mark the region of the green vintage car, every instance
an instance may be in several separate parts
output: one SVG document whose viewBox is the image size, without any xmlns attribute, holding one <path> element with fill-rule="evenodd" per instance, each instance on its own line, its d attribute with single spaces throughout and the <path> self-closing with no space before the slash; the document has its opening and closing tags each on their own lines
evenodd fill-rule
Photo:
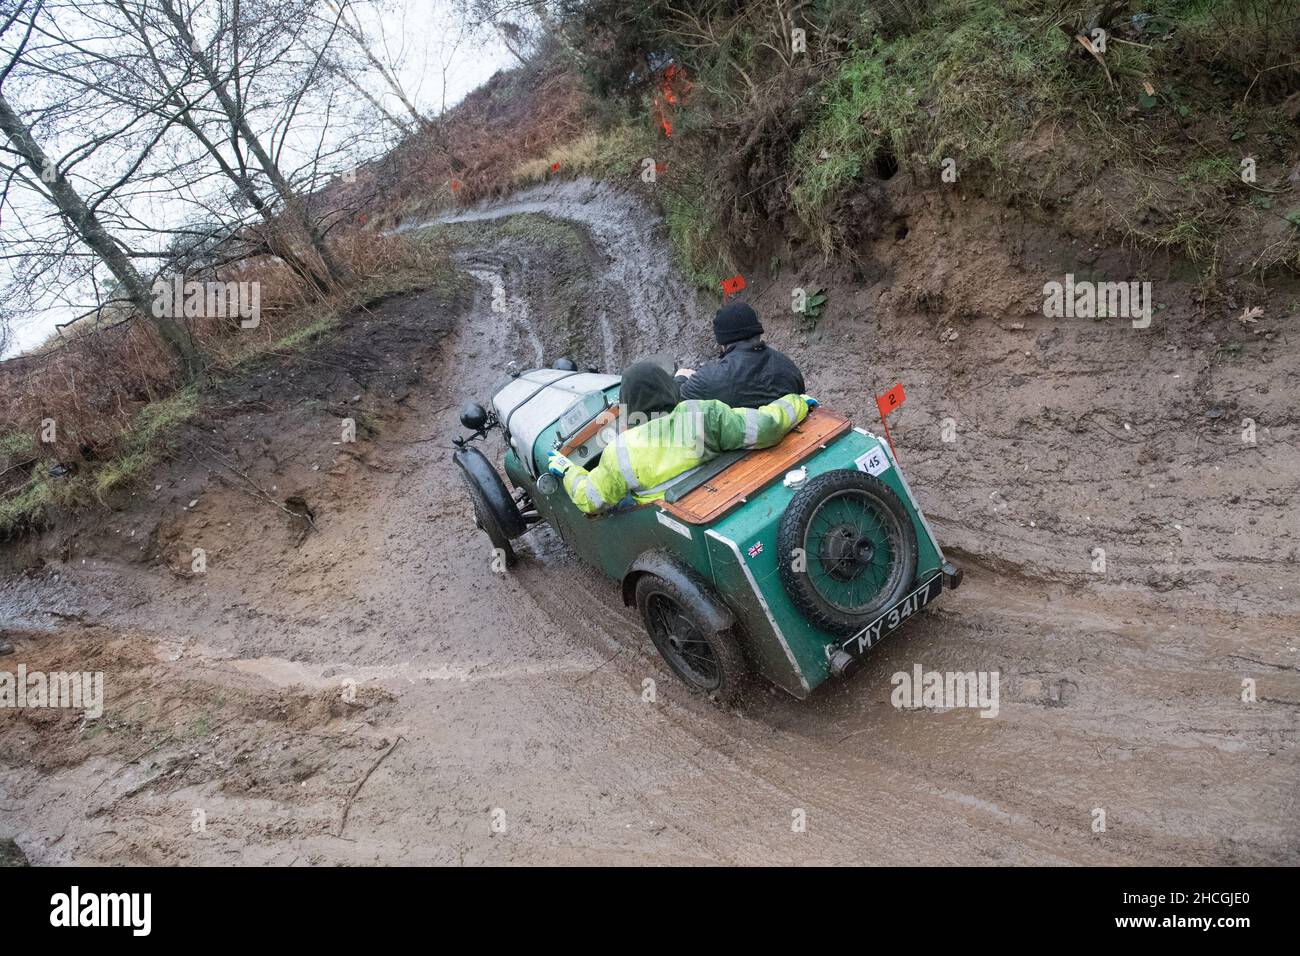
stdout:
<svg viewBox="0 0 1300 956">
<path fill-rule="evenodd" d="M 501 563 L 514 564 L 512 542 L 538 521 L 545 521 L 584 559 L 621 584 L 624 603 L 637 606 L 651 638 L 673 672 L 691 688 L 726 702 L 736 701 L 755 672 L 801 699 L 829 678 L 847 675 L 871 648 L 950 587 L 959 585 L 962 573 L 946 560 L 886 443 L 828 408 L 819 407 L 772 449 L 726 453 L 678 477 L 660 500 L 640 505 L 629 500 L 613 512 L 591 517 L 579 511 L 546 467 L 548 452 L 557 448 L 575 462 L 591 469 L 619 428 L 619 377 L 580 369 L 562 359 L 555 366 L 518 373 L 496 391 L 488 408 L 470 402 L 460 419 L 471 435 L 458 439 L 454 460 L 468 488 L 478 526 L 487 534 Z M 472 443 L 500 428 L 506 444 L 504 467 L 513 495 L 486 455 Z"/>
</svg>

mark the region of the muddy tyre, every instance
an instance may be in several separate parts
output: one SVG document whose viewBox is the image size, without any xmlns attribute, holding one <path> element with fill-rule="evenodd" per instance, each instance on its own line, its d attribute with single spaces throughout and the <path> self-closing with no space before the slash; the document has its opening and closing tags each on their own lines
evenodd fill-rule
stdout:
<svg viewBox="0 0 1300 956">
<path fill-rule="evenodd" d="M 777 529 L 781 579 L 789 597 L 810 622 L 832 633 L 850 637 L 904 597 L 914 578 L 917 561 L 917 540 L 909 513 L 895 492 L 879 479 L 857 470 L 839 469 L 815 477 L 793 497 Z M 802 553 L 802 563 L 793 558 Z"/>
<path fill-rule="evenodd" d="M 516 556 L 511 544 L 511 538 L 520 535 L 525 528 L 512 498 L 496 470 L 478 449 L 466 449 L 457 452 L 453 457 L 473 505 L 476 526 L 487 534 L 494 549 L 501 552 L 506 567 L 512 567 L 516 562 Z"/>
<path fill-rule="evenodd" d="M 637 580 L 635 594 L 636 604 L 651 639 L 673 673 L 693 691 L 706 695 L 724 705 L 734 704 L 742 697 L 748 680 L 748 672 L 741 648 L 731 627 L 719 628 L 710 621 L 717 617 L 700 605 L 701 597 L 675 583 L 648 572 Z"/>
</svg>

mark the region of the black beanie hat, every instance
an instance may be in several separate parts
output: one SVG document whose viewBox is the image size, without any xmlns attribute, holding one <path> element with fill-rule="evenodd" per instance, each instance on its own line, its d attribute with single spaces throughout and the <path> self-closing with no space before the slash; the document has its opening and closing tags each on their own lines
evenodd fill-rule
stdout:
<svg viewBox="0 0 1300 956">
<path fill-rule="evenodd" d="M 745 340 L 763 334 L 764 330 L 754 310 L 746 302 L 733 302 L 715 312 L 714 323 L 715 336 L 719 344 L 724 346 Z"/>
<path fill-rule="evenodd" d="M 661 367 L 651 362 L 638 362 L 623 370 L 620 391 L 620 398 L 625 414 L 649 414 L 672 411 L 680 401 L 679 386 L 674 377 Z"/>
</svg>

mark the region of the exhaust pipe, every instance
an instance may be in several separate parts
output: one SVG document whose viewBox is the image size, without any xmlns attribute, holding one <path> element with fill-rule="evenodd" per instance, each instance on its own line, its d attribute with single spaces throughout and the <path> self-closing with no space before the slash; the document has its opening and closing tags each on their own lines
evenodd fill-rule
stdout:
<svg viewBox="0 0 1300 956">
<path fill-rule="evenodd" d="M 829 667 L 831 676 L 835 678 L 844 678 L 856 671 L 860 664 L 860 660 L 842 649 L 838 649 L 830 656 Z"/>
</svg>

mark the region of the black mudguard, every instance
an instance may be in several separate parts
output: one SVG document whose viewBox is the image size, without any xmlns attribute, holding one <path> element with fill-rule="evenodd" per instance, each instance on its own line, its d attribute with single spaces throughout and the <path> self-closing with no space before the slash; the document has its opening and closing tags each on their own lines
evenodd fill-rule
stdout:
<svg viewBox="0 0 1300 956">
<path fill-rule="evenodd" d="M 478 448 L 466 447 L 453 452 L 453 461 L 482 494 L 484 504 L 491 509 L 502 531 L 510 539 L 517 538 L 527 530 L 527 526 L 521 517 L 517 506 L 497 471 L 486 456 Z"/>
<path fill-rule="evenodd" d="M 637 579 L 644 574 L 652 574 L 673 583 L 695 599 L 696 609 L 709 624 L 719 631 L 731 628 L 735 623 L 734 616 L 703 577 L 668 552 L 661 550 L 652 550 L 639 555 L 631 564 L 622 577 L 622 594 L 625 605 L 632 606 L 635 602 Z"/>
</svg>

